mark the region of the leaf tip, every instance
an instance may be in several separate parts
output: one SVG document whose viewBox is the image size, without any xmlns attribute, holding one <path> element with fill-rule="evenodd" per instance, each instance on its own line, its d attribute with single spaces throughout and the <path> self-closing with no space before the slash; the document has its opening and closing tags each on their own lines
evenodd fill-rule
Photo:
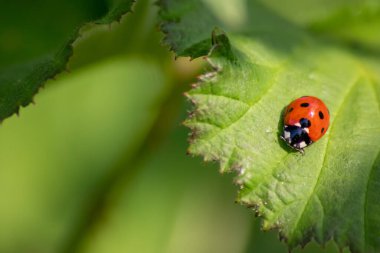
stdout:
<svg viewBox="0 0 380 253">
<path fill-rule="evenodd" d="M 219 56 L 224 57 L 234 63 L 236 63 L 237 60 L 235 55 L 233 51 L 228 37 L 225 32 L 220 29 L 216 27 L 212 32 L 211 37 L 212 47 L 210 51 L 209 55 L 215 56 Z"/>
</svg>

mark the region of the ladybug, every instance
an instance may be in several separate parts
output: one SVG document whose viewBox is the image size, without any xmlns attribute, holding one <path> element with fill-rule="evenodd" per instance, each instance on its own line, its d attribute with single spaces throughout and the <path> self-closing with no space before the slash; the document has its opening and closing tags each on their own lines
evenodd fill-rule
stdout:
<svg viewBox="0 0 380 253">
<path fill-rule="evenodd" d="M 310 145 L 320 139 L 325 134 L 328 129 L 330 116 L 329 111 L 323 101 L 316 97 L 310 96 L 303 96 L 291 102 L 286 108 L 284 112 L 284 124 L 283 133 L 281 137 L 290 147 L 304 154 L 304 148 Z"/>
</svg>

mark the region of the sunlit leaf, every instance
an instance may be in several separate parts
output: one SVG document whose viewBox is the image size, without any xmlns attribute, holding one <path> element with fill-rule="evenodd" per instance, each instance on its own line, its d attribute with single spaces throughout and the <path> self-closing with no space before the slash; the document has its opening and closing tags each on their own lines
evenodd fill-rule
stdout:
<svg viewBox="0 0 380 253">
<path fill-rule="evenodd" d="M 355 55 L 345 48 L 319 40 L 268 7 L 256 2 L 247 2 L 246 19 L 240 26 L 231 26 L 217 15 L 218 9 L 209 4 L 203 4 L 211 1 L 189 1 L 185 4 L 172 0 L 163 1 L 163 27 L 167 35 L 166 40 L 179 55 L 187 54 L 195 57 L 208 48 L 211 52 L 208 58 L 211 70 L 201 77 L 201 81 L 187 95 L 196 107 L 185 124 L 192 129 L 189 153 L 203 156 L 206 161 L 218 160 L 222 171 L 239 171 L 236 181 L 241 187 L 238 200 L 242 203 L 255 209 L 258 215 L 263 217 L 263 228 L 268 229 L 277 228 L 290 248 L 305 244 L 313 238 L 322 245 L 332 238 L 341 249 L 348 246 L 352 252 L 376 251 L 380 250 L 379 182 L 380 120 L 378 67 L 380 60 L 371 59 L 371 68 L 367 63 L 366 56 Z M 282 110 L 290 101 L 304 95 L 312 95 L 321 98 L 327 105 L 331 114 L 330 129 L 322 139 L 308 148 L 304 156 L 289 149 L 279 138 L 282 128 Z M 215 26 L 222 28 L 227 36 L 218 32 L 211 37 L 211 32 Z M 229 2 L 221 1 L 221 5 Z"/>
</svg>

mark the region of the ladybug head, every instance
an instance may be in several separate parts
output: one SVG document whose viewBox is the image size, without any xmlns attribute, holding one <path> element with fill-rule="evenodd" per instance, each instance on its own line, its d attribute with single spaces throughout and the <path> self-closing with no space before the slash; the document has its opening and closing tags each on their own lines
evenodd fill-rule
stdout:
<svg viewBox="0 0 380 253">
<path fill-rule="evenodd" d="M 294 125 L 285 125 L 284 128 L 283 134 L 281 137 L 289 146 L 301 152 L 303 152 L 303 148 L 304 148 L 312 143 L 312 142 L 309 137 L 308 132 L 308 128 L 310 125 L 310 121 L 306 119 L 302 119 L 299 121 L 301 122 Z"/>
</svg>

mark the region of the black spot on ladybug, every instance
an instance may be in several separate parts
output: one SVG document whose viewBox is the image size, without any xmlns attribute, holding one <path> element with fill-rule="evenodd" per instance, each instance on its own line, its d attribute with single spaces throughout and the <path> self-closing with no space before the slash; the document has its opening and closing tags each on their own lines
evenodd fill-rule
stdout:
<svg viewBox="0 0 380 253">
<path fill-rule="evenodd" d="M 293 107 L 291 107 L 288 111 L 288 113 L 292 112 L 293 111 Z"/>
<path fill-rule="evenodd" d="M 309 103 L 303 103 L 302 102 L 301 107 L 308 107 L 309 105 Z"/>
<path fill-rule="evenodd" d="M 301 118 L 299 122 L 300 123 L 302 128 L 307 128 L 311 126 L 311 122 L 307 119 L 305 118 Z"/>
<path fill-rule="evenodd" d="M 320 119 L 324 119 L 324 115 L 320 110 L 319 112 L 319 117 Z"/>
<path fill-rule="evenodd" d="M 324 128 L 322 128 L 321 131 L 322 135 L 324 132 Z"/>
</svg>

